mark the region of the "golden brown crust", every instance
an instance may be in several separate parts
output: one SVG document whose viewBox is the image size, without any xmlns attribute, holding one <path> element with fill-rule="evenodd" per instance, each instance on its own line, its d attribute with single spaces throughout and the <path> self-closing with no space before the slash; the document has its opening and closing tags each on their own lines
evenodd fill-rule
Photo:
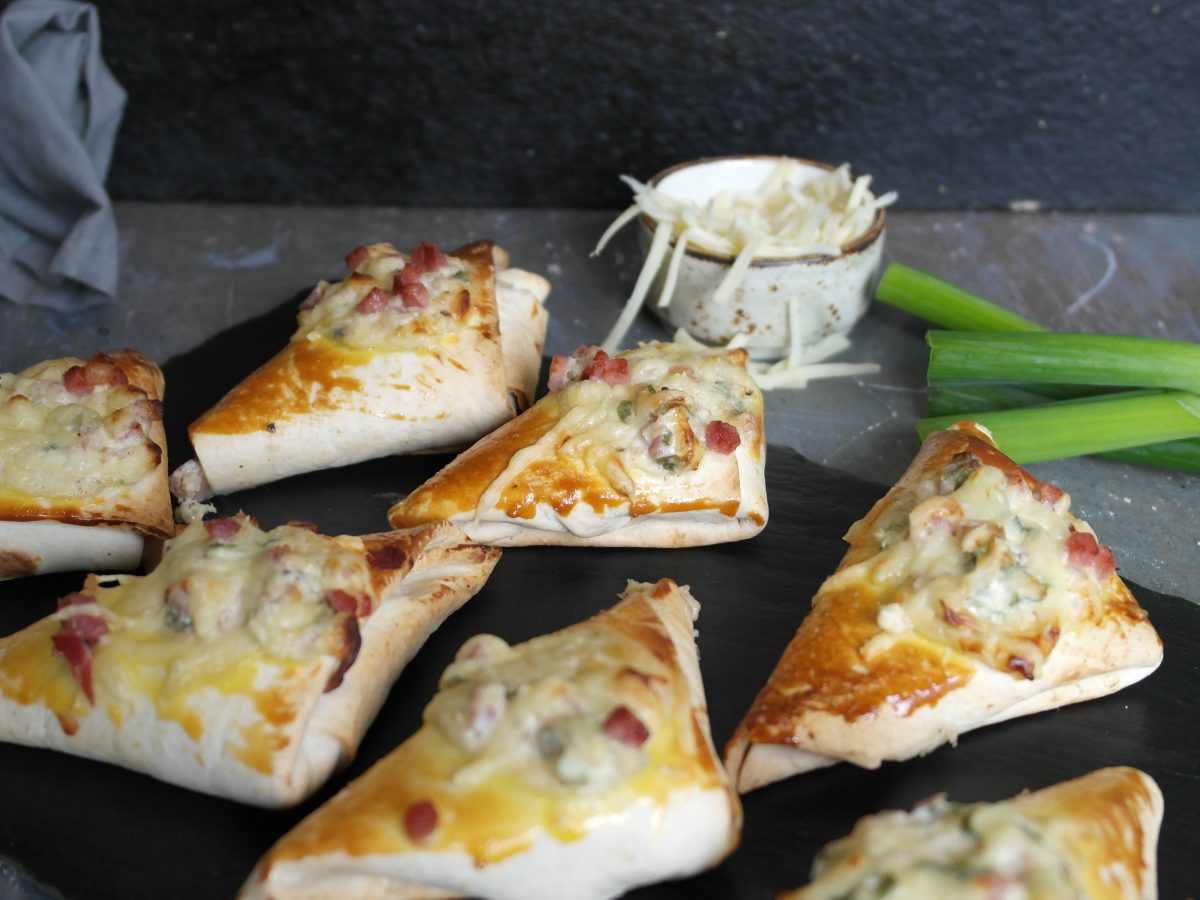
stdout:
<svg viewBox="0 0 1200 900">
<path fill-rule="evenodd" d="M 584 634 L 620 637 L 607 652 L 640 668 L 625 668 L 618 676 L 623 689 L 665 705 L 664 718 L 676 736 L 656 751 L 669 761 L 653 779 L 640 776 L 615 792 L 596 791 L 588 802 L 599 812 L 568 828 L 569 837 L 558 836 L 561 797 L 543 796 L 534 788 L 517 789 L 511 774 L 498 775 L 496 781 L 445 783 L 446 773 L 428 755 L 451 753 L 429 724 L 301 823 L 267 853 L 243 888 L 243 897 L 387 896 L 407 898 L 445 896 L 435 885 L 472 895 L 504 897 L 612 896 L 635 884 L 692 872 L 715 863 L 735 848 L 740 833 L 741 805 L 712 749 L 692 627 L 697 606 L 687 590 L 664 578 L 655 584 L 629 584 L 620 604 L 566 630 L 582 641 Z M 422 803 L 437 811 L 435 834 L 414 840 L 405 834 L 410 810 Z"/>
<path fill-rule="evenodd" d="M 152 472 L 124 490 L 107 491 L 102 495 L 73 498 L 32 498 L 33 502 L 21 501 L 14 497 L 0 498 L 0 519 L 15 522 L 53 521 L 71 525 L 92 526 L 112 526 L 134 530 L 146 535 L 169 537 L 176 533 L 167 481 L 168 464 L 165 429 L 161 417 L 144 424 L 147 444 L 157 461 Z M 145 393 L 147 401 L 162 402 L 166 380 L 157 364 L 133 350 L 123 349 L 106 355 L 125 375 L 131 386 Z M 88 532 L 77 532 L 75 540 L 86 542 Z M 13 552 L 22 552 L 20 548 L 8 548 Z"/>
<path fill-rule="evenodd" d="M 1101 769 L 1081 777 L 1015 798 L 1011 806 L 1039 825 L 1043 835 L 1060 847 L 1087 897 L 1096 900 L 1150 900 L 1157 896 L 1157 845 L 1163 810 L 1163 796 L 1156 782 L 1146 774 L 1129 766 Z"/>
<path fill-rule="evenodd" d="M 923 753 L 965 731 L 1010 718 L 1108 694 L 1146 676 L 1161 662 L 1161 643 L 1145 613 L 1114 570 L 1082 599 L 1087 611 L 1071 632 L 1060 636 L 1057 626 L 1039 637 L 1048 655 L 1039 675 L 994 669 L 966 639 L 958 646 L 912 632 L 892 641 L 879 623 L 880 609 L 894 599 L 889 585 L 850 568 L 873 559 L 881 550 L 880 537 L 889 521 L 905 517 L 921 498 L 920 487 L 955 461 L 974 461 L 999 468 L 1009 480 L 1020 479 L 1033 491 L 1055 492 L 999 452 L 973 424 L 930 435 L 904 476 L 845 536 L 850 546 L 836 572 L 821 587 L 808 614 L 726 748 L 726 760 L 741 790 L 844 759 L 869 767 Z"/>
</svg>

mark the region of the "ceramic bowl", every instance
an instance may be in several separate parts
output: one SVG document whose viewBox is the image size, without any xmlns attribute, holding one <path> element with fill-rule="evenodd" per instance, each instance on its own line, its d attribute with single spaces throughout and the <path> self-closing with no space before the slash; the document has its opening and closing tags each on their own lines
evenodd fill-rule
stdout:
<svg viewBox="0 0 1200 900">
<path fill-rule="evenodd" d="M 880 208 L 870 230 L 842 248 L 840 255 L 755 259 L 728 303 L 716 305 L 711 298 L 735 258 L 687 246 L 670 304 L 664 308 L 657 305 L 669 261 L 664 258 L 646 302 L 670 327 L 686 329 L 692 336 L 713 344 L 724 344 L 740 333 L 746 333 L 751 355 L 761 360 L 785 356 L 790 345 L 789 298 L 798 299 L 800 342 L 809 345 L 831 335 L 847 332 L 863 316 L 871 299 L 884 245 L 886 211 Z M 724 189 L 747 193 L 759 187 L 782 158 L 775 156 L 739 156 L 701 159 L 672 166 L 653 177 L 648 184 L 672 196 L 703 204 Z M 642 215 L 639 228 L 643 254 L 648 249 L 655 223 L 648 215 Z M 813 180 L 835 168 L 823 163 L 796 159 Z"/>
</svg>

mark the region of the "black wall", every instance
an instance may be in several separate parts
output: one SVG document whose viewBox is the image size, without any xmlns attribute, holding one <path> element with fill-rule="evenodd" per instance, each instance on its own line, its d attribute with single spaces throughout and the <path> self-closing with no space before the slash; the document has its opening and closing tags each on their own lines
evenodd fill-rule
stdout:
<svg viewBox="0 0 1200 900">
<path fill-rule="evenodd" d="M 777 152 L 852 164 L 911 208 L 1006 208 L 1014 200 L 1034 200 L 1047 209 L 1197 210 L 1200 206 L 1196 156 L 1200 125 L 1200 2 L 1087 0 L 809 2 L 689 0 L 635 3 L 534 0 L 450 0 L 440 3 L 291 0 L 100 0 L 105 58 L 131 96 L 108 187 L 117 199 L 194 200 L 359 204 L 619 207 L 630 197 L 618 174 L 646 178 L 667 164 L 699 156 L 743 152 Z"/>
</svg>

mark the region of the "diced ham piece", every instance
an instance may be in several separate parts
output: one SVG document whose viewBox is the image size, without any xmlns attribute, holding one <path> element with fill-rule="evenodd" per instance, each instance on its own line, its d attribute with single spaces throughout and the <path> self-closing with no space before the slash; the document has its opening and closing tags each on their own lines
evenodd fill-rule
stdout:
<svg viewBox="0 0 1200 900">
<path fill-rule="evenodd" d="M 431 296 L 427 288 L 421 283 L 408 284 L 403 286 L 401 291 L 402 303 L 405 308 L 425 308 L 430 304 Z"/>
<path fill-rule="evenodd" d="M 1023 657 L 1014 655 L 1008 659 L 1008 667 L 1014 671 L 1019 673 L 1028 680 L 1032 680 L 1036 677 L 1036 673 L 1033 664 Z"/>
<path fill-rule="evenodd" d="M 329 605 L 335 612 L 342 613 L 356 613 L 359 605 L 358 600 L 352 594 L 340 589 L 334 589 L 326 594 L 325 598 Z"/>
<path fill-rule="evenodd" d="M 299 309 L 302 310 L 307 310 L 316 306 L 320 299 L 322 293 L 319 285 L 314 287 L 301 303 Z"/>
<path fill-rule="evenodd" d="M 80 397 L 87 396 L 95 387 L 105 385 L 128 385 L 128 376 L 115 362 L 111 356 L 98 352 L 84 365 L 72 366 L 65 371 L 63 378 L 65 387 L 73 394 Z"/>
<path fill-rule="evenodd" d="M 548 387 L 550 391 L 559 391 L 568 384 L 572 358 L 564 355 L 554 355 L 551 360 L 548 379 Z"/>
<path fill-rule="evenodd" d="M 107 622 L 102 616 L 84 613 L 78 613 L 63 621 L 62 625 L 64 630 L 68 630 L 82 639 L 90 646 L 94 646 L 103 637 L 108 634 L 109 630 Z"/>
<path fill-rule="evenodd" d="M 1057 486 L 1048 482 L 1041 482 L 1034 491 L 1034 497 L 1040 502 L 1053 507 L 1065 492 Z"/>
<path fill-rule="evenodd" d="M 388 305 L 391 299 L 392 295 L 377 287 L 370 290 L 359 302 L 355 307 L 356 312 L 365 314 L 378 312 L 384 310 Z"/>
<path fill-rule="evenodd" d="M 351 594 L 341 589 L 333 589 L 326 594 L 325 598 L 330 607 L 336 612 L 341 613 L 355 613 L 358 606 L 358 600 Z"/>
<path fill-rule="evenodd" d="M 423 843 L 435 832 L 438 822 L 438 814 L 436 808 L 430 800 L 421 800 L 409 806 L 404 815 L 404 828 L 409 838 L 415 843 Z"/>
<path fill-rule="evenodd" d="M 81 637 L 70 632 L 63 631 L 52 636 L 53 646 L 66 660 L 89 702 L 95 704 L 91 665 L 92 659 L 91 649 Z"/>
<path fill-rule="evenodd" d="M 358 246 L 351 251 L 346 255 L 345 260 L 348 270 L 355 273 L 370 257 L 369 249 L 365 246 Z"/>
<path fill-rule="evenodd" d="M 623 705 L 617 707 L 608 715 L 603 724 L 603 731 L 609 737 L 628 746 L 635 748 L 641 747 L 649 737 L 649 731 L 645 724 L 627 707 Z"/>
<path fill-rule="evenodd" d="M 730 454 L 740 446 L 740 435 L 735 427 L 726 422 L 714 420 L 706 425 L 704 438 L 707 448 L 721 454 Z"/>
<path fill-rule="evenodd" d="M 602 350 L 597 350 L 591 363 L 585 367 L 580 377 L 581 380 L 597 380 L 613 385 L 626 384 L 630 383 L 630 377 L 627 360 L 623 358 L 611 358 Z"/>
<path fill-rule="evenodd" d="M 422 242 L 419 246 L 411 251 L 410 256 L 412 262 L 425 271 L 435 271 L 447 265 L 449 261 L 436 245 Z"/>
<path fill-rule="evenodd" d="M 1115 561 L 1110 547 L 1099 545 L 1091 533 L 1077 531 L 1072 533 L 1066 542 L 1069 564 L 1079 568 L 1092 568 L 1099 580 L 1106 580 L 1115 570 Z"/>
<path fill-rule="evenodd" d="M 90 703 L 95 703 L 92 675 L 92 649 L 109 630 L 107 623 L 101 616 L 84 613 L 79 613 L 61 621 L 60 631 L 51 637 L 55 651 L 63 655 Z M 67 605 L 73 605 L 82 601 L 73 600 Z M 79 594 L 85 598 L 89 595 Z"/>
<path fill-rule="evenodd" d="M 204 521 L 205 528 L 210 537 L 219 541 L 225 541 L 236 535 L 241 528 L 241 523 L 232 516 Z"/>
<path fill-rule="evenodd" d="M 367 553 L 368 564 L 375 569 L 395 569 L 403 567 L 408 561 L 408 554 L 399 547 L 389 545 L 371 549 Z"/>
<path fill-rule="evenodd" d="M 317 527 L 314 523 L 296 520 L 292 520 L 287 523 L 288 526 L 302 529 L 314 533 L 318 531 Z"/>
<path fill-rule="evenodd" d="M 424 273 L 422 269 L 414 263 L 410 262 L 405 267 L 395 274 L 393 281 L 393 289 L 395 293 L 401 293 L 403 286 L 420 283 L 421 278 Z"/>
<path fill-rule="evenodd" d="M 87 395 L 92 391 L 93 387 L 87 377 L 85 366 L 76 366 L 69 367 L 64 374 L 64 384 L 68 391 L 76 396 L 82 397 Z"/>
</svg>

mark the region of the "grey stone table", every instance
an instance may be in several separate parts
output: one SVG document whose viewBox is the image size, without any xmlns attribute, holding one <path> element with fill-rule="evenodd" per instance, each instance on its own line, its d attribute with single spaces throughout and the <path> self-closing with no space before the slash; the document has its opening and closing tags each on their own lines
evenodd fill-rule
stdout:
<svg viewBox="0 0 1200 900">
<path fill-rule="evenodd" d="M 344 253 L 356 245 L 385 239 L 405 248 L 425 239 L 450 246 L 481 238 L 494 238 L 510 251 L 514 264 L 546 274 L 553 283 L 547 353 L 566 352 L 605 336 L 632 284 L 641 260 L 628 233 L 597 259 L 588 255 L 613 213 L 571 210 L 348 208 L 123 204 L 116 208 L 122 237 L 121 293 L 115 304 L 69 315 L 0 302 L 0 371 L 12 371 L 44 358 L 129 345 L 163 362 L 223 330 L 277 307 L 322 278 L 339 278 Z M 1200 245 L 1200 216 L 894 212 L 889 221 L 886 256 L 936 273 L 1058 330 L 1130 333 L 1200 341 L 1200 283 L 1194 249 Z M 770 443 L 791 446 L 812 460 L 887 484 L 902 472 L 919 444 L 913 427 L 924 406 L 923 384 L 926 355 L 921 322 L 877 304 L 852 333 L 853 347 L 840 358 L 881 364 L 878 376 L 813 382 L 806 390 L 768 394 L 766 428 Z M 1113 546 L 1123 575 L 1141 584 L 1200 602 L 1200 476 L 1081 458 L 1036 465 L 1036 473 L 1067 488 L 1077 511 Z M 629 340 L 667 337 L 667 331 L 644 313 Z M 261 360 L 235 360 L 249 369 Z"/>
</svg>

